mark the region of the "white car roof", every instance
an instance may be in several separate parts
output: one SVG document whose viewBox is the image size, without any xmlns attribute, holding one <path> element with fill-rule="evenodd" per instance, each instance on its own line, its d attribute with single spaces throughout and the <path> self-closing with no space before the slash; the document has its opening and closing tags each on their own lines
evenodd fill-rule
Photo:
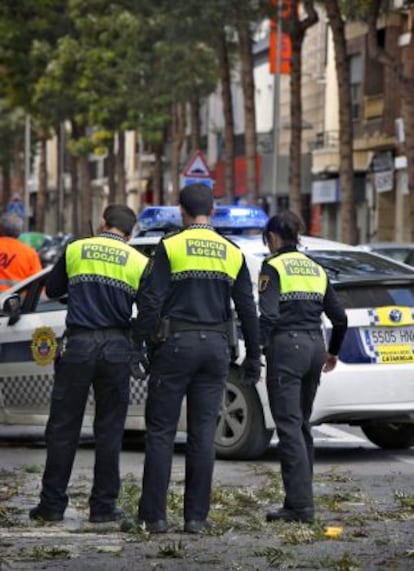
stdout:
<svg viewBox="0 0 414 571">
<path fill-rule="evenodd" d="M 305 236 L 301 236 L 300 241 L 300 245 L 302 249 L 307 250 L 342 250 L 355 251 L 356 247 L 350 245 L 345 243 L 334 241 L 329 240 L 317 237 Z"/>
<path fill-rule="evenodd" d="M 303 235 L 300 239 L 300 249 L 305 250 L 323 250 L 340 251 L 348 250 L 355 251 L 357 248 L 344 243 Z M 234 234 L 236 235 L 226 235 L 230 240 L 234 242 L 245 252 L 253 253 L 257 255 L 262 253 L 266 256 L 269 252 L 268 248 L 263 242 L 261 234 L 243 235 Z M 148 244 L 157 244 L 163 236 L 158 235 L 156 236 L 141 236 L 132 238 L 129 242 L 131 245 Z"/>
</svg>

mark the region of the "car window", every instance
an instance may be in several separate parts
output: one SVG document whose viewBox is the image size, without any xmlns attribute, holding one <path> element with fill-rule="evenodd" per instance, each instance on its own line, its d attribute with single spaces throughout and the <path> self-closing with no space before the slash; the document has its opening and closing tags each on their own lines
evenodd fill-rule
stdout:
<svg viewBox="0 0 414 571">
<path fill-rule="evenodd" d="M 405 263 L 409 265 L 414 266 L 414 248 L 412 251 L 411 249 L 408 255 L 406 261 L 405 259 Z"/>
<path fill-rule="evenodd" d="M 398 261 L 406 263 L 409 252 L 407 249 L 401 248 L 380 248 L 373 250 L 377 253 L 381 254 L 381 255 L 389 257 Z"/>
<path fill-rule="evenodd" d="M 45 292 L 45 284 L 48 274 L 46 274 L 36 279 L 35 279 L 25 286 L 17 290 L 17 292 L 20 296 L 22 303 L 22 314 L 33 313 L 37 313 L 51 311 L 60 311 L 65 308 L 65 305 L 60 301 L 56 299 L 52 299 L 47 296 Z"/>
<path fill-rule="evenodd" d="M 326 269 L 329 276 L 332 281 L 338 281 L 350 279 L 367 278 L 390 276 L 405 275 L 414 277 L 414 271 L 401 265 L 397 264 L 392 261 L 368 252 L 343 250 L 344 251 L 312 251 L 306 253 Z"/>
<path fill-rule="evenodd" d="M 359 285 L 350 285 L 337 290 L 337 294 L 340 301 L 346 309 L 353 309 L 379 307 L 394 305 L 406 306 L 410 307 L 414 306 L 414 284 L 400 285 L 391 285 L 387 286 L 379 284 L 375 285 L 370 284 L 369 286 Z"/>
</svg>

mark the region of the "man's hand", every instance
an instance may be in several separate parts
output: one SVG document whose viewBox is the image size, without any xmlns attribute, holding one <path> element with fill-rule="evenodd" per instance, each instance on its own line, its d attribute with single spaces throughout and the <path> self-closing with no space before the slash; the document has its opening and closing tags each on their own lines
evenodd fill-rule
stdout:
<svg viewBox="0 0 414 571">
<path fill-rule="evenodd" d="M 260 379 L 261 366 L 261 362 L 260 358 L 254 358 L 246 357 L 242 365 L 240 375 L 240 384 L 244 386 L 254 386 Z"/>
<path fill-rule="evenodd" d="M 130 354 L 129 362 L 130 366 L 131 376 L 136 380 L 143 380 L 148 376 L 150 368 L 150 363 L 147 356 L 146 351 L 142 348 L 135 348 Z"/>
<path fill-rule="evenodd" d="M 325 359 L 324 365 L 322 371 L 325 373 L 331 372 L 336 366 L 338 358 L 337 356 L 330 353 L 327 353 Z"/>
</svg>

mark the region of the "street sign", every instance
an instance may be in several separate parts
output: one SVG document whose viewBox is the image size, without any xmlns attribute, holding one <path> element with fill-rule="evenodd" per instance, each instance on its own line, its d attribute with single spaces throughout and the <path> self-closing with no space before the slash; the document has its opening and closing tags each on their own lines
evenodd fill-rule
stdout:
<svg viewBox="0 0 414 571">
<path fill-rule="evenodd" d="M 214 182 L 212 178 L 198 178 L 188 177 L 182 176 L 180 179 L 180 184 L 182 188 L 193 184 L 203 184 L 207 186 L 212 189 L 214 185 Z"/>
<path fill-rule="evenodd" d="M 205 158 L 201 151 L 196 151 L 191 158 L 183 172 L 180 178 L 180 183 L 182 187 L 194 184 L 203 184 L 207 186 L 212 190 L 214 185 L 214 180 Z"/>
<path fill-rule="evenodd" d="M 8 214 L 12 214 L 21 218 L 24 219 L 25 213 L 25 206 L 22 200 L 18 197 L 14 197 L 14 198 L 10 200 L 7 206 L 7 212 Z"/>
<path fill-rule="evenodd" d="M 204 156 L 200 151 L 196 151 L 193 155 L 183 172 L 183 176 L 194 179 L 212 179 L 212 174 L 207 164 Z"/>
</svg>

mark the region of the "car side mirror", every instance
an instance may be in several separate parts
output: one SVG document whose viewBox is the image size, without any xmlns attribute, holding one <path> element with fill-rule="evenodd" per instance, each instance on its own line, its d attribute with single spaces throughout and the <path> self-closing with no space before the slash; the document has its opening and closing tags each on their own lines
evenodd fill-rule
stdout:
<svg viewBox="0 0 414 571">
<path fill-rule="evenodd" d="M 19 295 L 15 293 L 7 296 L 1 300 L 0 305 L 0 312 L 10 317 L 9 324 L 12 325 L 16 323 L 19 319 L 21 311 L 21 299 Z"/>
</svg>

